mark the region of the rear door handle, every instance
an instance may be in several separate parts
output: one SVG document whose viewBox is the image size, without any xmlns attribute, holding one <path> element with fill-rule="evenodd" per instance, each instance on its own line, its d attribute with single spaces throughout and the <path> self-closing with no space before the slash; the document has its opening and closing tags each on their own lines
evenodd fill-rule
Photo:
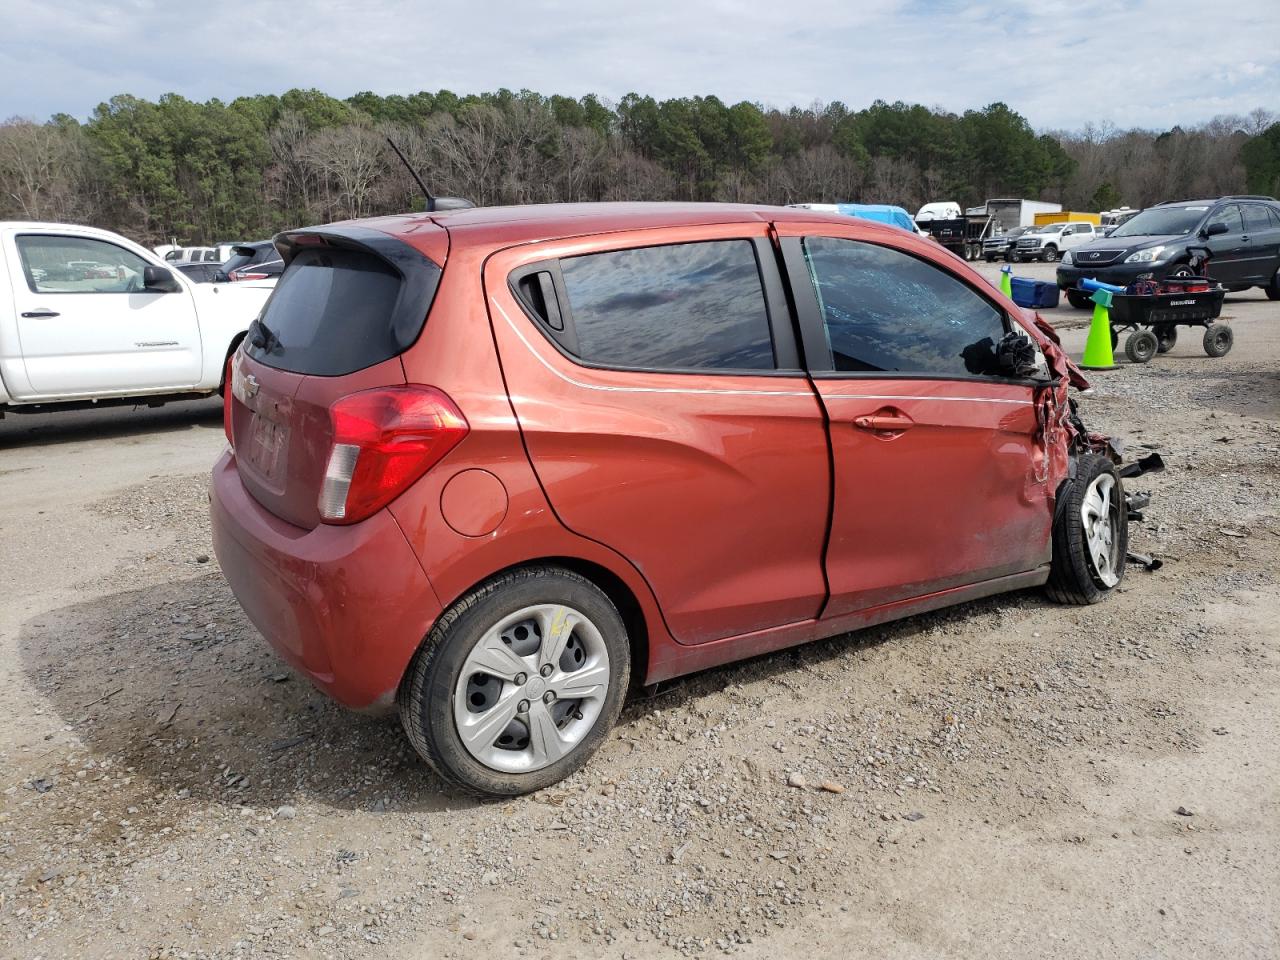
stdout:
<svg viewBox="0 0 1280 960">
<path fill-rule="evenodd" d="M 52 310 L 42 308 L 37 310 L 24 312 L 20 316 L 24 318 L 51 318 L 60 316 L 60 313 Z"/>
<path fill-rule="evenodd" d="M 896 413 L 894 414 L 876 414 L 857 417 L 853 421 L 855 426 L 859 428 L 879 432 L 902 432 L 914 426 L 914 421 L 904 414 Z"/>
</svg>

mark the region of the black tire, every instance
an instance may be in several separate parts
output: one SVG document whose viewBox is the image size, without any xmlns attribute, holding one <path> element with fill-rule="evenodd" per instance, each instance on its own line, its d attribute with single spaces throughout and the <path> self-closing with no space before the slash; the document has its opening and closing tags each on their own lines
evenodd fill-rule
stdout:
<svg viewBox="0 0 1280 960">
<path fill-rule="evenodd" d="M 1268 284 L 1263 287 L 1265 293 L 1268 299 L 1274 301 L 1280 300 L 1280 268 L 1278 268 Z"/>
<path fill-rule="evenodd" d="M 1169 352 L 1176 344 L 1178 335 L 1176 326 L 1172 324 L 1161 324 L 1154 329 L 1158 340 L 1158 353 L 1163 354 Z"/>
<path fill-rule="evenodd" d="M 1122 582 L 1127 552 L 1128 518 L 1122 482 L 1114 465 L 1107 458 L 1094 454 L 1084 454 L 1077 459 L 1075 475 L 1064 482 L 1058 491 L 1052 535 L 1052 559 L 1050 576 L 1045 588 L 1049 597 L 1059 603 L 1081 605 L 1098 603 Z M 1111 476 L 1111 521 L 1112 551 L 1111 572 L 1115 582 L 1109 583 L 1090 553 L 1082 513 L 1085 496 L 1093 482 L 1104 475 Z"/>
<path fill-rule="evenodd" d="M 1007 262 L 1012 263 L 1020 263 L 1021 259 L 1020 255 L 1014 252 L 1007 253 L 1005 258 Z"/>
<path fill-rule="evenodd" d="M 992 263 L 996 261 L 996 255 L 984 255 L 984 260 L 988 263 Z"/>
<path fill-rule="evenodd" d="M 1233 330 L 1228 324 L 1213 323 L 1206 326 L 1203 341 L 1203 347 L 1206 354 L 1214 358 L 1219 358 L 1229 353 L 1233 345 Z"/>
<path fill-rule="evenodd" d="M 1126 340 L 1125 347 L 1125 353 L 1131 362 L 1142 364 L 1149 362 L 1156 354 L 1159 348 L 1159 341 L 1155 333 L 1149 329 L 1139 329 L 1130 334 Z"/>
<path fill-rule="evenodd" d="M 1057 261 L 1058 257 L 1058 251 L 1056 246 L 1050 245 L 1043 250 L 1042 258 L 1044 262 L 1049 263 Z"/>
<path fill-rule="evenodd" d="M 1087 294 L 1074 289 L 1067 289 L 1065 292 L 1067 300 L 1071 306 L 1077 309 L 1090 309 L 1094 304 Z"/>
<path fill-rule="evenodd" d="M 455 603 L 439 619 L 409 667 L 397 697 L 402 724 L 413 747 L 450 786 L 478 796 L 499 797 L 516 796 L 548 787 L 578 770 L 606 739 L 624 704 L 630 677 L 630 649 L 626 627 L 613 602 L 595 584 L 578 574 L 556 566 L 536 566 L 514 570 L 491 579 Z M 543 768 L 527 773 L 508 773 L 487 766 L 469 752 L 459 735 L 453 713 L 454 690 L 467 657 L 477 642 L 497 621 L 526 607 L 549 603 L 564 604 L 586 615 L 598 629 L 608 653 L 610 673 L 608 689 L 596 721 L 582 739 L 557 761 Z"/>
<path fill-rule="evenodd" d="M 1169 272 L 1166 278 L 1188 278 L 1195 275 L 1188 264 L 1176 264 Z"/>
</svg>

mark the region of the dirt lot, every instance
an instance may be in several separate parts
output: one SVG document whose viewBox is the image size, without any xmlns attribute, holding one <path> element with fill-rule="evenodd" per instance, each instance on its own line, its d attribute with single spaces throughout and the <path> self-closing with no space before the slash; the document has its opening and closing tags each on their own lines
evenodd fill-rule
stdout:
<svg viewBox="0 0 1280 960">
<path fill-rule="evenodd" d="M 614 737 L 586 769 L 559 788 L 513 802 L 478 804 L 449 795 L 407 748 L 394 719 L 346 715 L 281 668 L 242 616 L 209 554 L 204 478 L 223 441 L 215 403 L 0 421 L 0 955 L 8 957 L 658 957 L 730 953 L 743 957 L 1274 957 L 1280 954 L 1280 641 L 1280 308 L 1254 292 L 1228 300 L 1237 346 L 1226 359 L 1207 360 L 1192 336 L 1149 365 L 1095 375 L 1096 391 L 1081 401 L 1086 421 L 1166 454 L 1170 471 L 1138 482 L 1155 494 L 1148 522 L 1134 528 L 1135 547 L 1166 560 L 1156 574 L 1131 568 L 1121 595 L 1089 609 L 1055 607 L 1035 591 L 1009 595 L 699 675 L 661 697 L 629 705 Z M 1062 308 L 1045 316 L 1077 323 L 1084 315 Z M 1064 334 L 1078 356 L 1084 331 Z"/>
</svg>

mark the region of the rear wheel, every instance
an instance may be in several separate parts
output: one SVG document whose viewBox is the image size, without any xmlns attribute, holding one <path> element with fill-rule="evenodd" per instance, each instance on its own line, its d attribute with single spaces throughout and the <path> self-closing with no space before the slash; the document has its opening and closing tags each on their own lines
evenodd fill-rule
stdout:
<svg viewBox="0 0 1280 960">
<path fill-rule="evenodd" d="M 514 796 L 552 785 L 580 768 L 605 739 L 622 707 L 629 680 L 630 660 L 627 632 L 615 606 L 598 587 L 574 572 L 550 566 L 520 569 L 494 578 L 458 602 L 440 618 L 410 667 L 398 696 L 402 722 L 413 746 L 445 780 L 471 793 L 492 796 Z"/>
<path fill-rule="evenodd" d="M 1280 268 L 1278 268 L 1268 284 L 1263 288 L 1268 298 L 1273 301 L 1280 300 Z"/>
<path fill-rule="evenodd" d="M 1158 340 L 1158 352 L 1162 354 L 1166 353 L 1173 348 L 1177 340 L 1177 329 L 1175 325 L 1171 324 L 1163 324 L 1155 328 L 1155 332 Z"/>
<path fill-rule="evenodd" d="M 1127 552 L 1127 512 L 1121 480 L 1112 461 L 1095 454 L 1085 454 L 1079 458 L 1075 477 L 1067 480 L 1059 490 L 1055 511 L 1051 573 L 1045 589 L 1056 602 L 1080 605 L 1095 603 L 1105 598 L 1122 580 Z"/>
<path fill-rule="evenodd" d="M 1233 345 L 1233 333 L 1231 327 L 1225 324 L 1213 323 L 1206 327 L 1203 339 L 1203 347 L 1207 355 L 1214 358 L 1219 358 L 1226 355 L 1231 349 Z"/>
</svg>

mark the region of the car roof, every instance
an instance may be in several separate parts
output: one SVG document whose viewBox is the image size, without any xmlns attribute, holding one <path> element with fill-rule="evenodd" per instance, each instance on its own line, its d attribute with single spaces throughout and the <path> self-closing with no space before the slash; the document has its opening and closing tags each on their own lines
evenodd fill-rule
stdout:
<svg viewBox="0 0 1280 960">
<path fill-rule="evenodd" d="M 430 224 L 445 227 L 453 238 L 480 244 L 509 244 L 631 230 L 719 224 L 785 222 L 827 222 L 847 225 L 852 218 L 846 215 L 770 205 L 715 203 L 647 202 L 602 202 L 596 203 L 540 204 L 471 208 L 375 218 L 359 222 L 364 226 L 394 235 L 414 234 Z M 902 234 L 902 229 L 866 220 L 857 220 L 869 233 Z"/>
</svg>

